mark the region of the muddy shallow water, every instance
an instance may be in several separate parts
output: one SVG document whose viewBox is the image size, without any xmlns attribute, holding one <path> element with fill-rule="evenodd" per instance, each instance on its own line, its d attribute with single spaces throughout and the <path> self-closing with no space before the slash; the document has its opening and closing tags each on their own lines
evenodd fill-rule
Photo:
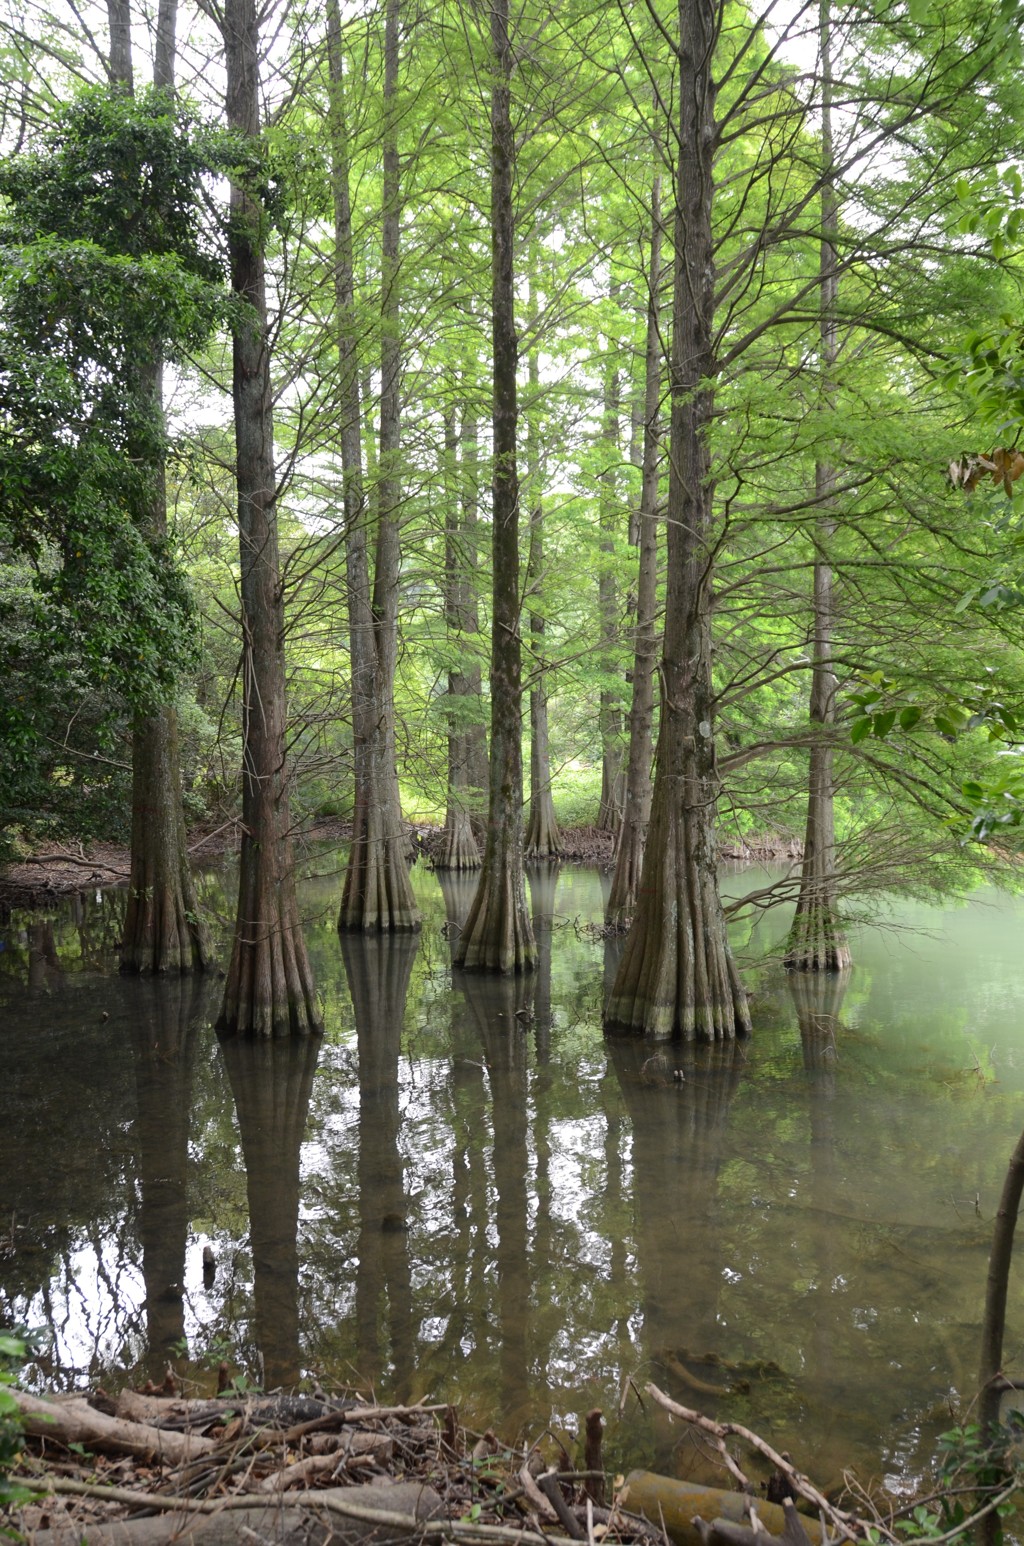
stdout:
<svg viewBox="0 0 1024 1546">
<path fill-rule="evenodd" d="M 704 1050 L 602 1037 L 602 990 L 620 944 L 599 938 L 603 879 L 592 870 L 544 868 L 530 876 L 542 969 L 519 981 L 451 973 L 448 940 L 474 884 L 413 872 L 425 923 L 419 938 L 338 938 L 334 924 L 340 881 L 337 857 L 323 854 L 302 895 L 328 1032 L 321 1042 L 221 1046 L 212 1030 L 222 983 L 124 981 L 113 973 L 124 895 L 92 891 L 51 916 L 17 914 L 0 941 L 0 1321 L 48 1326 L 52 1348 L 31 1377 L 57 1388 L 162 1374 L 167 1361 L 207 1386 L 219 1361 L 267 1385 L 313 1375 L 403 1400 L 428 1394 L 457 1401 L 466 1422 L 506 1432 L 574 1429 L 592 1405 L 605 1409 L 611 1458 L 688 1472 L 702 1465 L 642 1395 L 649 1379 L 687 1403 L 757 1426 L 827 1486 L 847 1467 L 907 1484 L 928 1464 L 938 1434 L 973 1391 L 989 1235 L 1003 1170 L 1024 1119 L 1024 902 L 981 892 L 961 908 L 895 902 L 880 925 L 858 929 L 849 981 L 817 984 L 770 966 L 747 972 L 754 991 L 754 1037 L 734 1049 Z M 761 955 L 786 931 L 783 913 L 737 935 L 741 950 Z M 1021 1373 L 1024 1306 L 1017 1273 L 1011 1295 L 1007 1350 Z M 206 904 L 224 919 L 232 911 L 217 874 L 206 876 Z M 733 895 L 765 883 L 756 869 L 726 879 Z"/>
</svg>

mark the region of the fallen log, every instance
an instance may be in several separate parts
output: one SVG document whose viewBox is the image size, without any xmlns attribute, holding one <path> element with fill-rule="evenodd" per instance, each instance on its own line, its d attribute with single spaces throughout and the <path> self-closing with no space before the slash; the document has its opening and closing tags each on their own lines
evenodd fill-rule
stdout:
<svg viewBox="0 0 1024 1546">
<path fill-rule="evenodd" d="M 49 1438 L 65 1445 L 80 1444 L 89 1449 L 115 1452 L 174 1465 L 213 1450 L 215 1442 L 199 1435 L 160 1429 L 148 1424 L 111 1416 L 95 1410 L 85 1399 L 53 1401 L 34 1396 L 13 1388 L 8 1393 L 17 1406 L 27 1433 L 45 1439 Z"/>
<path fill-rule="evenodd" d="M 116 1546 L 163 1546 L 172 1541 L 178 1546 L 239 1546 L 254 1539 L 280 1546 L 340 1546 L 344 1543 L 370 1543 L 418 1533 L 426 1522 L 443 1516 L 442 1500 L 433 1489 L 414 1482 L 323 1490 L 292 1503 L 269 1499 L 265 1505 L 255 1505 L 250 1497 L 241 1508 L 226 1499 L 209 1511 L 168 1510 L 156 1518 L 80 1522 L 65 1520 L 32 1534 L 34 1546 Z"/>
<path fill-rule="evenodd" d="M 285 1427 L 319 1421 L 335 1415 L 340 1423 L 343 1419 L 343 1407 L 304 1397 L 282 1396 L 273 1398 L 244 1396 L 184 1401 L 180 1399 L 147 1395 L 126 1388 L 117 1396 L 116 1415 L 130 1421 L 147 1423 L 155 1427 L 181 1429 L 210 1426 L 230 1416 L 242 1416 L 248 1427 L 269 1426 Z"/>
<path fill-rule="evenodd" d="M 787 1521 L 783 1508 L 743 1493 L 698 1485 L 640 1470 L 634 1470 L 627 1475 L 625 1485 L 618 1497 L 619 1504 L 631 1511 L 642 1514 L 654 1525 L 662 1525 L 676 1546 L 704 1546 L 701 1530 L 695 1522 L 698 1518 L 711 1522 L 721 1520 L 740 1525 L 748 1524 L 748 1506 L 753 1502 L 762 1525 L 774 1536 L 783 1536 Z M 825 1537 L 819 1521 L 801 1516 L 801 1520 L 812 1546 L 824 1546 Z"/>
</svg>

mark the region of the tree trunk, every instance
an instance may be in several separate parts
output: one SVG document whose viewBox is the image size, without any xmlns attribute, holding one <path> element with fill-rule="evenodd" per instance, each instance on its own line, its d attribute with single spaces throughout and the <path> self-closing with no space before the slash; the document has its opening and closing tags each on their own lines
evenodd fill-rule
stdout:
<svg viewBox="0 0 1024 1546">
<path fill-rule="evenodd" d="M 120 964 L 123 973 L 181 973 L 206 970 L 210 963 L 207 934 L 199 918 L 197 897 L 187 854 L 185 825 L 182 807 L 177 715 L 174 706 L 167 706 L 147 716 L 138 715 L 133 724 L 132 761 L 133 771 L 131 865 Z"/>
<path fill-rule="evenodd" d="M 833 577 L 828 554 L 836 523 L 827 513 L 834 494 L 837 473 L 829 461 L 820 458 L 816 465 L 816 506 L 818 513 L 814 574 L 812 675 L 809 716 L 812 724 L 820 727 L 820 738 L 810 747 L 808 801 L 800 890 L 785 960 L 788 968 L 802 970 L 841 970 L 850 965 L 851 956 L 838 915 L 835 882 L 834 794 L 832 730 L 835 720 L 836 681 L 832 665 Z M 829 0 L 818 8 L 822 75 L 822 143 L 823 177 L 821 194 L 820 295 L 820 363 L 822 396 L 826 406 L 834 408 L 835 387 L 834 372 L 838 349 L 837 329 L 838 271 L 834 235 L 839 217 L 833 175 L 831 42 Z"/>
<path fill-rule="evenodd" d="M 626 924 L 636 908 L 651 805 L 651 769 L 653 749 L 654 677 L 657 646 L 657 592 L 659 449 L 658 421 L 660 398 L 661 364 L 659 301 L 662 229 L 660 206 L 660 176 L 655 177 L 652 190 L 652 244 L 650 260 L 646 342 L 641 489 L 635 539 L 639 547 L 639 556 L 632 695 L 622 821 L 618 835 L 615 867 L 605 913 L 608 924 Z"/>
<path fill-rule="evenodd" d="M 394 692 L 398 637 L 398 601 L 400 570 L 400 489 L 399 480 L 401 356 L 399 291 L 401 202 L 397 118 L 400 0 L 387 0 L 385 21 L 381 305 L 381 385 L 374 577 L 371 598 L 365 553 L 349 576 L 350 614 L 354 607 L 360 622 L 352 627 L 353 701 L 356 782 L 353 833 L 339 919 L 339 929 L 375 931 L 418 929 L 420 921 L 409 878 L 407 835 L 403 827 L 396 762 Z"/>
<path fill-rule="evenodd" d="M 718 788 L 714 740 L 710 634 L 713 495 L 707 434 L 712 415 L 714 272 L 711 214 L 715 131 L 712 62 L 717 39 L 719 10 L 711 0 L 679 0 L 679 142 L 674 229 L 674 316 L 671 373 L 671 427 L 668 511 L 666 625 L 663 650 L 661 719 L 651 817 L 638 905 L 606 1011 L 606 1025 L 655 1034 L 729 1038 L 750 1030 L 748 1002 L 731 956 L 717 882 L 714 819 Z"/>
<path fill-rule="evenodd" d="M 272 403 L 264 263 L 259 234 L 262 212 L 246 189 L 232 186 L 229 237 L 232 286 L 247 311 L 234 325 L 233 380 L 243 636 L 243 830 L 236 925 L 219 1028 L 227 1031 L 263 1035 L 320 1030 L 321 1024 L 296 899 L 286 763 L 286 716 L 283 596 L 278 553 Z M 255 138 L 259 131 L 258 27 L 254 0 L 226 0 L 223 29 L 226 62 L 228 126 L 238 135 Z"/>
<path fill-rule="evenodd" d="M 467 624 L 472 635 L 480 634 L 479 610 L 477 526 L 478 522 L 480 477 L 479 454 L 479 429 L 476 411 L 471 398 L 471 387 L 467 382 L 466 399 L 463 411 L 461 441 L 461 482 L 465 552 L 469 577 Z M 474 699 L 474 713 L 466 732 L 466 762 L 468 786 L 474 791 L 477 803 L 471 821 L 478 844 L 485 844 L 488 824 L 486 808 L 489 783 L 489 768 L 486 721 L 481 686 L 482 672 L 475 660 L 466 673 L 469 689 L 467 696 Z"/>
<path fill-rule="evenodd" d="M 133 725 L 132 754 L 133 781 L 130 877 L 120 964 L 124 973 L 202 972 L 209 964 L 209 943 L 198 916 L 197 899 L 188 859 L 181 787 L 177 714 L 174 705 L 164 705 L 147 714 L 136 714 Z M 130 96 L 133 91 L 130 0 L 107 0 L 110 41 L 109 72 L 113 86 Z M 146 538 L 153 543 L 163 542 L 167 533 L 166 484 L 163 460 L 153 463 L 149 437 L 132 452 L 150 465 L 151 483 Z M 175 0 L 162 0 L 153 84 L 172 92 L 174 83 Z M 158 348 L 137 366 L 139 398 L 155 425 L 163 426 L 163 367 Z"/>
<path fill-rule="evenodd" d="M 521 651 L 519 627 L 519 499 L 516 461 L 518 349 L 514 317 L 513 255 L 514 251 L 513 177 L 515 144 L 511 118 L 511 52 L 508 34 L 508 0 L 496 0 L 490 14 L 494 66 L 491 106 L 492 144 L 492 262 L 493 414 L 491 731 L 488 828 L 483 868 L 467 921 L 454 947 L 453 964 L 468 968 L 504 971 L 529 970 L 536 964 L 536 948 L 526 902 L 523 869 Z"/>
<path fill-rule="evenodd" d="M 107 63 L 108 74 L 112 89 L 130 96 L 133 92 L 133 73 L 131 31 L 131 13 L 130 0 L 107 0 L 107 12 L 109 39 L 109 55 Z"/>
<path fill-rule="evenodd" d="M 623 776 L 622 719 L 619 690 L 611 684 L 618 668 L 615 653 L 619 640 L 617 587 L 614 567 L 614 527 L 618 514 L 618 485 L 620 385 L 614 342 L 610 337 L 607 341 L 610 354 L 605 381 L 602 438 L 607 464 L 600 477 L 598 606 L 599 616 L 599 659 L 603 682 L 599 703 L 599 723 L 601 740 L 602 780 L 597 822 L 598 830 L 617 833 L 621 822 L 623 802 Z M 613 284 L 610 300 L 617 299 L 618 287 Z"/>
<path fill-rule="evenodd" d="M 464 669 L 461 657 L 457 667 L 448 671 L 448 785 L 443 847 L 438 868 L 465 870 L 480 868 L 481 859 L 471 820 L 468 728 L 465 722 L 465 702 L 479 695 L 480 679 L 479 668 Z M 453 399 L 445 416 L 446 525 L 445 536 L 445 618 L 449 647 L 464 653 L 464 638 L 478 629 L 472 584 L 470 553 L 472 534 L 464 527 L 455 474 L 458 469 L 458 434 L 456 406 Z"/>
<path fill-rule="evenodd" d="M 156 90 L 174 92 L 176 43 L 177 0 L 159 0 L 154 53 L 153 83 Z"/>
<path fill-rule="evenodd" d="M 1000 1397 L 1003 1387 L 1001 1380 L 1006 1311 L 1014 1238 L 1024 1184 L 1024 1132 L 1022 1132 L 1011 1156 L 997 1210 L 988 1267 L 979 1370 L 979 1421 L 990 1437 L 999 1422 Z"/>
<path fill-rule="evenodd" d="M 528 470 L 534 486 L 529 525 L 529 556 L 527 568 L 527 593 L 530 599 L 529 622 L 535 684 L 530 692 L 531 744 L 530 787 L 530 807 L 524 846 L 525 854 L 531 858 L 556 857 L 563 851 L 551 791 L 546 664 L 544 647 L 545 619 L 542 595 L 545 565 L 544 540 L 544 518 L 542 498 L 543 466 L 534 419 L 528 419 L 527 442 Z M 539 368 L 535 352 L 529 358 L 529 377 L 531 396 L 535 402 L 539 391 Z"/>
</svg>

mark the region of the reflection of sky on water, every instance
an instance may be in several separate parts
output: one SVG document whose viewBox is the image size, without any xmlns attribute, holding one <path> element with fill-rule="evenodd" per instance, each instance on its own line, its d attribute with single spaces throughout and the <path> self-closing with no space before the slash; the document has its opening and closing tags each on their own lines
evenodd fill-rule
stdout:
<svg viewBox="0 0 1024 1546">
<path fill-rule="evenodd" d="M 263 1166 L 264 1240 L 298 1240 L 294 1281 L 273 1283 L 278 1360 L 341 1382 L 370 1373 L 380 1394 L 456 1395 L 468 1421 L 515 1430 L 603 1406 L 610 1417 L 610 1453 L 674 1465 L 676 1435 L 642 1414 L 634 1397 L 616 1419 L 622 1389 L 650 1378 L 688 1400 L 683 1375 L 719 1379 L 709 1353 L 734 1365 L 748 1389 L 721 1402 L 720 1414 L 763 1426 L 828 1483 L 842 1463 L 907 1475 L 923 1463 L 935 1433 L 950 1424 L 943 1398 L 971 1387 L 992 1208 L 1018 1122 L 1024 986 L 1019 969 L 1022 904 L 983 896 L 949 911 L 899 903 L 915 934 L 858 929 L 855 968 L 834 1005 L 796 1002 L 785 976 L 771 969 L 755 982 L 755 1036 L 734 1064 L 676 1048 L 616 1048 L 599 1033 L 605 944 L 585 925 L 601 914 L 598 877 L 566 869 L 558 879 L 550 974 L 517 985 L 451 980 L 437 880 L 419 865 L 413 875 L 425 914 L 424 936 L 391 961 L 386 944 L 368 955 L 372 986 L 358 1014 L 388 1014 L 371 1030 L 359 1023 L 333 925 L 312 930 L 316 971 L 331 1012 L 305 1109 L 263 1116 L 247 1096 L 246 1148 L 292 1124 L 299 1182 L 297 1199 L 273 1190 L 274 1153 Z M 0 1194 L 11 1203 L 16 1250 L 0 1253 L 0 1308 L 56 1328 L 53 1382 L 71 1384 L 144 1362 L 146 1323 L 181 1324 L 200 1383 L 223 1355 L 245 1374 L 257 1375 L 259 1311 L 239 1124 L 222 1051 L 209 1029 L 220 988 L 201 1001 L 97 974 L 97 942 L 112 932 L 92 897 L 56 934 L 64 975 L 43 994 L 28 990 L 32 931 L 12 935 L 0 971 Z M 191 1090 L 191 1122 L 181 1133 L 138 1093 L 166 1077 Z M 767 918 L 747 943 L 765 953 L 786 922 Z M 176 1209 L 184 1204 L 188 1234 L 174 1267 Z M 203 1245 L 217 1255 L 213 1283 L 203 1282 Z M 1021 1293 L 1012 1299 L 1020 1341 Z"/>
</svg>

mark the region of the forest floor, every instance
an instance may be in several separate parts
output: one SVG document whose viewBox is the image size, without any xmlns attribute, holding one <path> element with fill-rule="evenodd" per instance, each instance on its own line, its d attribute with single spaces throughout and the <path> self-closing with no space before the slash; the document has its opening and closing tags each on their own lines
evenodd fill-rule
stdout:
<svg viewBox="0 0 1024 1546">
<path fill-rule="evenodd" d="M 43 908 L 59 898 L 98 887 L 127 885 L 130 871 L 130 852 L 127 845 L 100 840 L 51 842 L 0 870 L 0 908 Z M 614 862 L 615 834 L 588 825 L 562 831 L 562 858 L 568 862 L 610 868 Z M 740 844 L 723 843 L 721 857 L 727 861 L 766 862 L 800 858 L 802 844 L 790 837 L 772 834 Z M 212 859 L 238 849 L 239 823 L 230 821 L 211 831 L 198 829 L 189 834 L 189 853 L 194 863 Z M 301 848 L 349 839 L 352 825 L 337 818 L 317 822 L 302 834 Z M 414 849 L 430 859 L 441 838 L 441 828 L 418 825 L 410 829 Z"/>
<path fill-rule="evenodd" d="M 571 1453 L 549 1428 L 538 1441 L 511 1445 L 461 1426 L 456 1408 L 443 1403 L 384 1406 L 351 1390 L 328 1398 L 319 1388 L 312 1396 L 237 1392 L 230 1386 L 212 1400 L 187 1396 L 170 1368 L 163 1388 L 41 1396 L 8 1390 L 23 1431 L 20 1456 L 0 1479 L 0 1532 L 39 1546 L 154 1546 L 171 1541 L 219 1546 L 277 1542 L 289 1546 L 353 1546 L 357 1543 L 450 1542 L 452 1546 L 550 1546 L 567 1539 L 589 1546 L 776 1546 L 821 1546 L 827 1538 L 859 1540 L 867 1522 L 833 1504 L 762 1440 L 741 1427 L 727 1429 L 648 1386 L 648 1393 L 678 1417 L 697 1426 L 715 1465 L 712 1485 L 683 1483 L 642 1470 L 611 1479 L 602 1462 L 602 1412 L 590 1411 Z M 726 1452 L 725 1438 L 741 1435 L 774 1470 L 757 1485 Z M 795 1515 L 793 1501 L 799 1499 L 811 1517 Z M 900 1546 L 883 1526 L 883 1546 Z"/>
</svg>

